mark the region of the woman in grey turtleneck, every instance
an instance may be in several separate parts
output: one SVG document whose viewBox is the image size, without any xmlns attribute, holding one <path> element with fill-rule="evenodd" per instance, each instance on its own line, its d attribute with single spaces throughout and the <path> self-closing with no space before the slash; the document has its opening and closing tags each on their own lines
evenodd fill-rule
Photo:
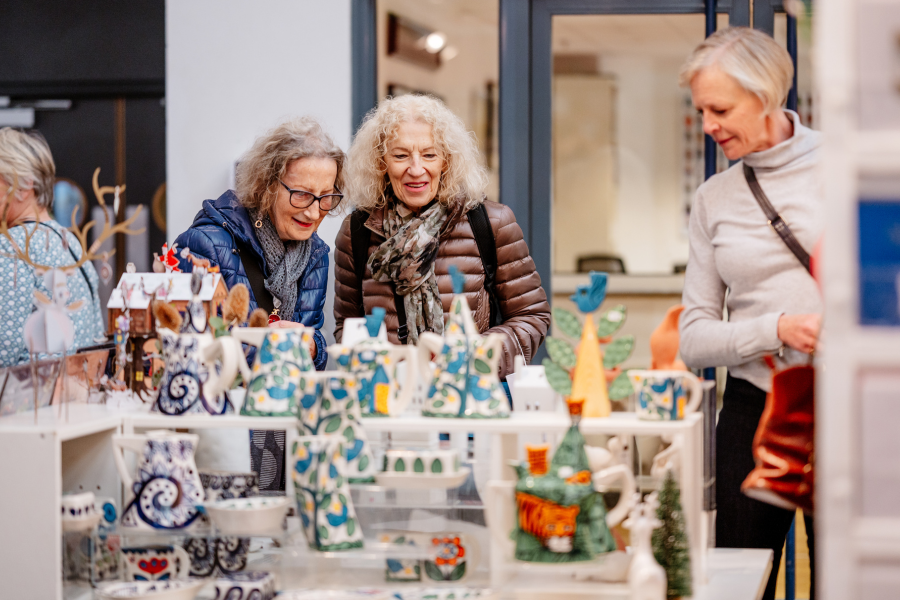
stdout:
<svg viewBox="0 0 900 600">
<path fill-rule="evenodd" d="M 740 163 L 709 179 L 698 189 L 690 217 L 690 252 L 683 297 L 684 311 L 681 318 L 681 356 L 691 368 L 728 366 L 728 377 L 717 428 L 717 507 L 716 542 L 719 547 L 772 548 L 775 560 L 764 598 L 773 599 L 782 547 L 795 513 L 742 496 L 739 486 L 754 467 L 751 445 L 770 388 L 771 372 L 762 360 L 764 355 L 776 355 L 778 369 L 807 361 L 815 348 L 823 309 L 820 294 L 810 274 L 768 223 L 745 178 Z M 755 170 L 761 188 L 805 250 L 811 252 L 821 233 L 821 197 L 817 176 L 819 134 L 803 126 L 795 112 L 780 108 L 792 84 L 793 66 L 789 55 L 769 35 L 746 28 L 729 28 L 713 34 L 693 52 L 682 69 L 681 84 L 690 86 L 693 102 L 703 119 L 704 131 L 720 145 L 729 161 L 741 159 Z M 807 519 L 811 566 L 813 562 L 812 521 Z"/>
</svg>

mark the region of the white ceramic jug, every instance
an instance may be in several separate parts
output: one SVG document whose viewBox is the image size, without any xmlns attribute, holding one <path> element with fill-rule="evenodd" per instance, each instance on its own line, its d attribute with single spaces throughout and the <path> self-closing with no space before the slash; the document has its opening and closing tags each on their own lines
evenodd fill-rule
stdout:
<svg viewBox="0 0 900 600">
<path fill-rule="evenodd" d="M 200 513 L 197 507 L 204 499 L 204 492 L 194 457 L 199 437 L 194 434 L 173 433 L 167 430 L 155 430 L 140 434 L 113 435 L 115 463 L 126 489 L 126 501 L 121 520 L 121 527 L 149 530 L 178 529 L 190 526 L 199 519 Z M 138 455 L 136 476 L 132 476 L 123 456 L 126 449 Z"/>
<path fill-rule="evenodd" d="M 160 328 L 158 333 L 162 341 L 165 368 L 158 396 L 152 411 L 174 416 L 197 413 L 218 415 L 235 412 L 226 392 L 237 375 L 239 352 L 235 345 L 227 342 L 217 343 L 210 333 L 177 333 L 165 328 Z M 205 353 L 206 349 L 213 346 L 218 350 L 213 353 Z"/>
</svg>

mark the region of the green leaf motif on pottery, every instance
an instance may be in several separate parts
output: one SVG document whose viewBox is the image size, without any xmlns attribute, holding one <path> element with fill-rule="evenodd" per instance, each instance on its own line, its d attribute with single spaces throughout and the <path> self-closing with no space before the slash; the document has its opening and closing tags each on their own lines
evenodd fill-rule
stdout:
<svg viewBox="0 0 900 600">
<path fill-rule="evenodd" d="M 323 509 L 327 508 L 330 503 L 331 499 L 331 494 L 325 494 L 319 504 L 319 509 Z"/>
<path fill-rule="evenodd" d="M 626 399 L 634 393 L 634 389 L 627 375 L 627 371 L 624 371 L 609 385 L 609 397 L 611 400 L 620 401 Z"/>
<path fill-rule="evenodd" d="M 441 581 L 444 579 L 443 574 L 434 562 L 430 561 L 425 561 L 425 569 L 426 573 L 430 579 L 437 581 Z"/>
<path fill-rule="evenodd" d="M 331 418 L 326 426 L 325 431 L 326 435 L 327 434 L 333 433 L 338 430 L 341 424 L 341 418 Z"/>
<path fill-rule="evenodd" d="M 496 400 L 492 400 L 487 407 L 491 410 L 495 409 L 500 405 L 500 401 Z"/>
<path fill-rule="evenodd" d="M 441 459 L 437 459 L 432 461 L 431 468 L 431 473 L 443 473 L 443 465 Z"/>
<path fill-rule="evenodd" d="M 363 454 L 358 462 L 358 470 L 361 472 L 365 471 L 368 466 L 369 462 L 369 457 L 365 454 Z"/>
<path fill-rule="evenodd" d="M 452 581 L 456 581 L 461 579 L 465 575 L 466 569 L 466 563 L 462 562 L 456 566 L 450 574 L 448 580 Z"/>
<path fill-rule="evenodd" d="M 356 527 L 355 519 L 351 518 L 350 517 L 347 521 L 346 526 L 347 536 L 351 536 L 354 534 Z"/>
<path fill-rule="evenodd" d="M 274 383 L 279 386 L 283 386 L 285 381 L 283 377 L 276 375 L 273 378 Z"/>
<path fill-rule="evenodd" d="M 394 470 L 398 472 L 405 472 L 406 468 L 405 462 L 402 458 L 398 458 L 395 463 Z"/>
<path fill-rule="evenodd" d="M 258 376 L 252 380 L 250 387 L 250 392 L 258 392 L 262 391 L 265 387 L 266 382 L 264 377 Z"/>
<path fill-rule="evenodd" d="M 339 499 L 342 505 L 347 505 L 347 499 L 343 494 L 339 494 Z"/>
<path fill-rule="evenodd" d="M 352 425 L 348 425 L 343 431 L 343 435 L 349 444 L 355 439 L 355 433 Z"/>
<path fill-rule="evenodd" d="M 413 471 L 417 473 L 424 473 L 425 470 L 424 463 L 420 457 L 417 457 L 414 462 Z"/>
<path fill-rule="evenodd" d="M 342 487 L 344 482 L 344 478 L 340 475 L 335 478 L 335 487 L 338 488 Z"/>
<path fill-rule="evenodd" d="M 328 398 L 324 398 L 322 401 L 321 405 L 322 409 L 326 411 L 331 409 L 331 402 Z"/>
<path fill-rule="evenodd" d="M 573 347 L 566 341 L 558 338 L 548 337 L 545 341 L 548 353 L 551 359 L 557 364 L 565 369 L 570 369 L 575 367 L 577 359 Z"/>
<path fill-rule="evenodd" d="M 624 325 L 626 319 L 627 311 L 625 305 L 618 305 L 603 314 L 598 325 L 597 331 L 597 335 L 600 339 L 608 337 L 612 335 Z"/>
<path fill-rule="evenodd" d="M 604 350 L 603 362 L 606 369 L 611 369 L 627 360 L 633 351 L 635 340 L 633 335 L 628 335 L 617 339 L 610 343 Z"/>
<path fill-rule="evenodd" d="M 544 358 L 542 363 L 545 368 L 545 373 L 549 384 L 556 392 L 564 396 L 568 396 L 571 394 L 572 382 L 568 372 L 560 367 L 549 358 Z"/>
<path fill-rule="evenodd" d="M 281 369 L 282 376 L 289 377 L 290 373 L 290 371 L 287 365 L 286 364 L 282 364 Z"/>
<path fill-rule="evenodd" d="M 492 349 L 488 349 L 487 352 L 487 357 L 488 359 L 492 359 L 494 354 L 494 350 Z"/>
<path fill-rule="evenodd" d="M 439 408 L 441 407 L 446 403 L 442 400 L 435 400 L 432 404 L 433 409 L 434 408 Z M 446 390 L 442 390 L 444 396 L 446 396 Z"/>
<path fill-rule="evenodd" d="M 328 538 L 328 531 L 326 527 L 322 525 L 320 525 L 318 529 L 318 534 L 319 538 L 323 540 L 327 540 Z"/>
<path fill-rule="evenodd" d="M 486 374 L 490 374 L 491 372 L 490 366 L 483 359 L 475 358 L 474 363 L 475 369 L 480 373 Z"/>
<path fill-rule="evenodd" d="M 573 339 L 580 339 L 582 334 L 582 325 L 577 316 L 572 312 L 562 308 L 553 308 L 552 315 L 556 326 L 567 336 Z"/>
</svg>

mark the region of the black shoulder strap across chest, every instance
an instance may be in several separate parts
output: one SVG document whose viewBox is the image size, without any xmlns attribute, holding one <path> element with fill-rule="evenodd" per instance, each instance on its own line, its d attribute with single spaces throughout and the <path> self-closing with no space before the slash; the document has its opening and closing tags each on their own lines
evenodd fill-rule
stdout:
<svg viewBox="0 0 900 600">
<path fill-rule="evenodd" d="M 482 203 L 467 213 L 468 218 L 482 262 L 485 275 L 485 287 L 488 293 L 490 305 L 490 328 L 503 323 L 503 318 L 496 289 L 496 274 L 498 266 L 496 243 L 486 209 Z M 361 210 L 357 210 L 351 215 L 350 224 L 351 244 L 355 274 L 361 289 L 368 260 L 368 249 L 372 233 L 364 226 L 369 214 Z M 394 298 L 399 324 L 398 334 L 401 343 L 405 343 L 408 333 L 403 299 L 395 293 Z"/>
<path fill-rule="evenodd" d="M 267 313 L 272 314 L 274 307 L 274 299 L 272 295 L 265 287 L 265 277 L 258 263 L 254 258 L 252 251 L 245 245 L 235 240 L 237 250 L 242 263 L 255 299 L 259 308 L 264 309 Z"/>
</svg>

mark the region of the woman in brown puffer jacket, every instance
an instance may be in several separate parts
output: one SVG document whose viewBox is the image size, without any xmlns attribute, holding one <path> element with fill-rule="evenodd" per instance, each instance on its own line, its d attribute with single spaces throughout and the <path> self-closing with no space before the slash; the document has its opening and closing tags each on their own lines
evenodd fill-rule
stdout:
<svg viewBox="0 0 900 600">
<path fill-rule="evenodd" d="M 503 354 L 498 371 L 501 378 L 513 371 L 514 356 L 521 355 L 530 362 L 550 326 L 550 307 L 521 231 L 509 207 L 483 199 L 488 177 L 479 163 L 475 139 L 466 129 L 462 121 L 433 97 L 409 95 L 385 100 L 365 119 L 350 149 L 346 171 L 346 193 L 359 212 L 346 218 L 337 237 L 335 259 L 335 339 L 341 340 L 344 318 L 362 317 L 376 307 L 385 308 L 388 337 L 394 344 L 403 341 L 396 307 L 402 306 L 405 317 L 406 343 L 415 344 L 421 331 L 441 333 L 453 294 L 449 267 L 454 264 L 465 277 L 464 291 L 480 331 L 504 333 Z M 486 287 L 485 268 L 471 224 L 480 218 L 469 211 L 486 216 L 495 242 L 497 265 L 494 282 L 496 300 L 494 322 L 501 323 L 491 327 L 491 297 Z M 353 239 L 368 243 L 363 281 L 359 279 L 353 246 Z"/>
</svg>

